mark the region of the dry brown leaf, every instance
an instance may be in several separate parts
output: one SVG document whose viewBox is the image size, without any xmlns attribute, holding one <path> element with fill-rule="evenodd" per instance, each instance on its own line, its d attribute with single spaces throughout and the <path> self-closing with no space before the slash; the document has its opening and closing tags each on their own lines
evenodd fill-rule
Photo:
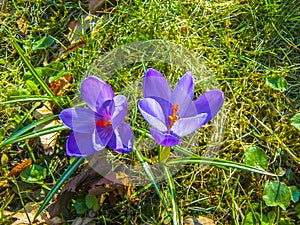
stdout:
<svg viewBox="0 0 300 225">
<path fill-rule="evenodd" d="M 101 176 L 93 170 L 89 168 L 86 168 L 83 172 L 72 178 L 67 181 L 63 187 L 61 192 L 58 196 L 56 201 L 48 207 L 48 211 L 50 214 L 51 218 L 59 215 L 63 209 L 73 197 L 78 189 L 80 188 L 82 192 L 86 191 L 90 188 L 91 184 L 92 183 L 93 183 L 101 178 Z"/>
<path fill-rule="evenodd" d="M 55 132 L 57 133 L 52 133 L 40 136 L 39 138 L 45 154 L 50 155 L 52 154 L 55 148 L 56 143 L 59 133 L 60 132 Z M 33 114 L 36 119 L 40 119 L 53 115 L 53 114 L 50 101 L 46 101 L 43 105 L 42 107 L 36 109 L 33 113 Z M 60 122 L 59 120 L 53 120 L 49 122 L 38 126 L 34 129 L 36 130 L 43 129 L 55 126 L 61 123 Z"/>
<path fill-rule="evenodd" d="M 51 107 L 51 103 L 48 101 L 47 101 L 41 105 L 43 106 L 34 110 L 33 114 L 35 119 L 40 119 L 51 116 L 52 114 L 53 116 L 53 113 Z"/>
<path fill-rule="evenodd" d="M 40 141 L 46 155 L 51 155 L 53 152 L 55 148 L 56 143 L 59 133 L 60 132 L 54 132 L 56 133 L 52 133 L 40 136 Z M 46 124 L 39 126 L 38 125 L 38 129 L 43 129 L 55 126 L 59 124 L 60 124 L 59 120 L 54 120 Z"/>
<path fill-rule="evenodd" d="M 83 37 L 80 38 L 80 39 L 74 42 L 70 45 L 66 48 L 68 49 L 63 50 L 62 54 L 61 52 L 62 57 L 64 57 L 71 52 L 73 52 L 80 48 L 84 47 L 84 46 L 86 43 L 86 39 Z"/>
<path fill-rule="evenodd" d="M 44 218 L 48 218 L 49 217 L 47 213 L 46 212 L 42 212 L 34 221 L 34 217 L 37 212 L 39 208 L 39 205 L 33 202 L 30 202 L 25 205 L 25 206 L 27 213 L 26 213 L 24 209 L 19 210 L 17 213 L 10 214 L 9 216 L 10 216 L 14 219 L 16 219 L 17 220 L 13 222 L 12 225 L 31 224 L 45 224 L 45 222 Z M 29 216 L 30 222 L 28 219 Z"/>
<path fill-rule="evenodd" d="M 183 225 L 216 225 L 216 223 L 210 218 L 202 216 L 199 216 L 196 218 L 190 216 L 186 216 L 188 217 L 185 217 L 183 223 L 184 221 Z"/>
<path fill-rule="evenodd" d="M 28 166 L 32 164 L 32 159 L 30 158 L 28 159 L 27 159 L 23 161 L 19 164 L 13 167 L 10 172 L 9 171 L 8 177 L 12 176 L 16 176 L 17 175 Z"/>
<path fill-rule="evenodd" d="M 92 218 L 85 218 L 77 217 L 72 223 L 71 225 L 94 225 L 95 223 Z"/>
<path fill-rule="evenodd" d="M 50 215 L 51 218 L 53 218 L 59 215 L 62 211 L 62 210 L 68 203 L 73 197 L 75 193 L 70 192 L 66 191 L 64 192 L 63 192 L 58 196 L 57 200 L 48 207 L 48 211 Z"/>
<path fill-rule="evenodd" d="M 65 222 L 62 218 L 56 217 L 50 219 L 46 217 L 45 219 L 43 216 L 43 220 L 44 219 L 46 224 L 49 225 L 60 225 L 64 223 Z"/>
<path fill-rule="evenodd" d="M 103 8 L 105 1 L 106 0 L 89 0 L 89 4 L 88 9 L 89 10 L 91 14 L 95 14 L 97 10 L 101 10 L 99 9 Z"/>
<path fill-rule="evenodd" d="M 86 168 L 85 170 L 76 176 L 72 178 L 66 183 L 65 184 L 62 190 L 62 192 L 67 191 L 72 192 L 76 192 L 77 187 L 78 187 L 82 188 L 82 184 L 83 185 L 90 187 L 91 183 L 96 182 L 94 181 L 100 179 L 101 175 L 100 175 L 96 172 L 93 170 L 89 168 Z"/>
<path fill-rule="evenodd" d="M 62 96 L 68 89 L 71 85 L 73 81 L 73 78 L 71 74 L 65 74 L 65 75 L 61 77 L 61 78 L 54 81 L 48 84 L 49 87 L 56 96 Z"/>
</svg>

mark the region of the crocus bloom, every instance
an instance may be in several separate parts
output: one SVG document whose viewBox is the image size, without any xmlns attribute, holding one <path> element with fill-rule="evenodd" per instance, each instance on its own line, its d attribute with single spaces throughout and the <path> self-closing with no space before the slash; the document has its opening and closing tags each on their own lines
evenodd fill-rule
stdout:
<svg viewBox="0 0 300 225">
<path fill-rule="evenodd" d="M 73 156 L 85 156 L 93 154 L 107 146 L 116 151 L 123 153 L 130 153 L 133 145 L 133 136 L 131 127 L 123 121 L 127 111 L 127 101 L 125 96 L 121 95 L 117 95 L 115 96 L 113 91 L 109 85 L 97 77 L 89 76 L 82 82 L 81 93 L 83 99 L 89 108 L 72 108 L 64 110 L 60 113 L 59 117 L 66 126 L 73 130 L 68 139 L 66 149 L 68 155 Z"/>
<path fill-rule="evenodd" d="M 164 146 L 175 146 L 181 142 L 181 138 L 194 132 L 212 119 L 220 109 L 224 101 L 223 92 L 216 90 L 211 90 L 205 93 L 193 102 L 194 94 L 194 88 L 193 75 L 188 71 L 179 81 L 172 92 L 168 83 L 161 73 L 153 69 L 148 69 L 144 76 L 143 85 L 143 89 L 144 99 L 140 100 L 138 104 L 139 110 L 144 118 L 152 127 L 149 132 L 157 143 Z"/>
</svg>

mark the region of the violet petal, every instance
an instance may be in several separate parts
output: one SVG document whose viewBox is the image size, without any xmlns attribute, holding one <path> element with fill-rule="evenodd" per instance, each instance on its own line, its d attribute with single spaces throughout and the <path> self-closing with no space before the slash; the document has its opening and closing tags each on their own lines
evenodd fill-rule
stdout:
<svg viewBox="0 0 300 225">
<path fill-rule="evenodd" d="M 154 99 L 150 98 L 146 98 L 141 100 L 138 102 L 138 107 L 140 112 L 144 118 L 150 125 L 159 130 L 163 132 L 168 130 L 167 129 L 165 122 L 165 118 L 164 113 L 161 107 L 158 102 Z"/>
<path fill-rule="evenodd" d="M 151 135 L 157 143 L 163 146 L 173 146 L 178 145 L 181 141 L 178 137 L 172 134 L 169 134 L 165 132 L 162 132 L 156 129 L 152 128 L 150 128 L 150 133 Z"/>
<path fill-rule="evenodd" d="M 188 72 L 184 74 L 181 79 L 180 79 L 175 87 L 173 92 L 179 92 L 179 95 L 182 91 L 187 97 L 188 95 L 190 100 L 192 100 L 194 97 L 194 85 L 193 76 L 191 72 Z"/>
<path fill-rule="evenodd" d="M 150 97 L 156 97 L 164 99 L 168 101 L 170 100 L 171 95 L 171 91 L 169 85 L 167 81 L 161 73 L 151 68 L 146 71 L 143 82 L 143 88 L 144 96 L 145 98 Z"/>
<path fill-rule="evenodd" d="M 171 97 L 171 102 L 173 105 L 177 104 L 179 105 L 179 109 L 177 113 L 179 117 L 191 117 L 197 115 L 197 111 L 195 106 L 192 100 L 193 100 L 194 92 L 194 86 L 193 77 L 191 73 L 186 73 L 179 81 L 174 90 Z"/>
<path fill-rule="evenodd" d="M 176 134 L 181 137 L 183 137 L 192 133 L 198 129 L 203 126 L 206 120 L 207 115 L 206 113 L 202 113 L 195 116 L 194 117 L 182 118 L 175 122 L 173 126 L 171 127 L 171 131 L 172 131 Z"/>
<path fill-rule="evenodd" d="M 118 95 L 114 97 L 115 108 L 112 117 L 112 124 L 113 128 L 117 127 L 121 124 L 122 124 L 126 115 L 127 111 L 127 100 L 125 96 L 121 95 Z"/>
<path fill-rule="evenodd" d="M 96 153 L 97 151 L 93 148 L 92 137 L 92 133 L 80 133 L 72 132 L 69 137 L 67 141 L 66 147 L 66 151 L 67 155 L 71 156 L 75 156 L 79 157 L 91 155 Z"/>
<path fill-rule="evenodd" d="M 96 126 L 96 122 L 99 118 L 99 115 L 93 111 L 89 109 L 83 108 L 69 108 L 71 109 L 66 109 L 62 111 L 59 115 L 59 117 L 65 125 L 71 129 L 76 132 L 83 133 L 92 133 L 94 130 Z"/>
<path fill-rule="evenodd" d="M 207 117 L 205 121 L 205 123 L 209 122 L 218 112 L 221 108 L 224 101 L 224 95 L 222 91 L 216 90 L 211 90 L 206 92 L 201 96 L 194 102 L 195 106 L 196 107 L 199 114 L 202 113 L 207 113 Z"/>
<path fill-rule="evenodd" d="M 92 133 L 92 139 L 94 149 L 98 151 L 102 149 L 107 145 L 113 134 L 113 130 L 111 125 L 110 125 L 103 127 L 97 126 L 94 133 Z"/>
<path fill-rule="evenodd" d="M 82 83 L 81 90 L 81 94 L 83 99 L 90 108 L 94 111 L 96 111 L 96 106 L 98 105 L 102 105 L 104 101 L 110 100 L 114 97 L 114 93 L 110 86 L 105 82 L 98 78 L 93 76 L 88 76 Z"/>
<path fill-rule="evenodd" d="M 108 147 L 115 151 L 122 153 L 129 153 L 132 151 L 133 143 L 133 135 L 131 127 L 128 124 L 124 123 L 123 123 L 115 129 L 111 139 L 110 140 L 108 144 Z"/>
<path fill-rule="evenodd" d="M 111 120 L 112 116 L 115 106 L 115 104 L 113 100 L 109 100 L 105 101 L 102 105 L 98 106 L 96 106 L 96 108 L 98 115 L 99 115 L 104 118 L 107 119 Z"/>
</svg>

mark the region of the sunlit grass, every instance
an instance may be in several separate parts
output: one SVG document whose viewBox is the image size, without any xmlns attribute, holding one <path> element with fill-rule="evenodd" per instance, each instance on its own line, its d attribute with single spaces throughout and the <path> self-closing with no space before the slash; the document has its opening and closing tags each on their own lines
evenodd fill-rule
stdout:
<svg viewBox="0 0 300 225">
<path fill-rule="evenodd" d="M 201 59 L 216 77 L 220 87 L 225 94 L 225 106 L 227 117 L 223 139 L 218 157 L 224 159 L 242 163 L 245 150 L 250 145 L 260 146 L 268 155 L 269 171 L 275 172 L 280 169 L 286 170 L 288 174 L 284 179 L 288 185 L 295 185 L 299 188 L 299 165 L 290 157 L 285 148 L 291 149 L 299 156 L 299 132 L 290 123 L 290 118 L 300 109 L 300 85 L 299 81 L 300 57 L 299 51 L 300 5 L 299 1 L 255 1 L 172 1 L 168 2 L 150 1 L 120 1 L 111 5 L 115 10 L 107 10 L 99 17 L 92 15 L 94 21 L 88 25 L 90 29 L 77 31 L 77 35 L 85 38 L 86 42 L 84 46 L 60 58 L 59 50 L 71 44 L 66 37 L 69 33 L 68 23 L 75 20 L 84 21 L 84 16 L 88 10 L 88 2 L 69 1 L 63 3 L 59 1 L 36 2 L 28 1 L 7 1 L 6 5 L 1 5 L 0 74 L 0 99 L 1 103 L 36 94 L 24 79 L 24 75 L 29 69 L 13 46 L 8 30 L 17 41 L 25 55 L 34 67 L 43 67 L 56 60 L 62 62 L 67 72 L 72 74 L 74 81 L 67 97 L 72 100 L 89 65 L 103 54 L 121 45 L 133 42 L 155 39 L 167 40 L 182 45 Z M 262 199 L 264 183 L 273 178 L 234 169 L 224 170 L 212 167 L 201 168 L 197 165 L 188 165 L 174 176 L 178 206 L 181 217 L 202 215 L 212 218 L 222 224 L 241 224 L 247 213 L 252 210 L 258 212 L 271 210 L 266 207 Z M 100 224 L 141 224 L 145 222 L 156 224 L 170 223 L 169 211 L 163 206 L 152 187 L 147 187 L 135 200 L 127 201 L 125 196 L 120 196 L 120 201 L 111 206 L 107 199 L 95 214 L 96 221 Z M 57 169 L 50 169 L 57 181 L 70 163 L 64 152 L 65 141 L 68 133 L 63 133 L 58 140 L 56 149 L 51 156 L 45 155 L 38 138 L 23 141 L 0 148 L 0 156 L 7 155 L 8 161 L 0 166 L 0 182 L 7 181 L 7 174 L 12 168 L 23 160 L 31 157 L 28 146 L 32 149 L 38 164 L 44 167 L 55 164 Z M 29 102 L 18 101 L 0 104 L 0 122 L 5 131 L 1 142 L 28 125 L 36 121 L 31 110 L 36 106 L 35 101 Z M 11 181 L 0 187 L 1 196 L 0 203 L 1 211 L 17 211 L 23 207 L 19 204 L 21 193 L 24 203 L 35 201 L 41 204 L 47 190 L 38 185 L 30 187 L 19 185 L 20 193 Z M 124 68 L 111 76 L 108 82 L 117 93 L 144 75 L 145 68 L 153 67 L 167 75 L 178 75 L 174 82 L 185 72 L 164 64 L 150 62 L 146 64 L 137 64 Z M 274 74 L 284 77 L 290 85 L 286 92 L 279 92 L 266 84 L 266 78 Z M 31 44 L 49 34 L 57 40 L 46 50 L 31 51 Z M 199 131 L 199 147 L 194 151 L 203 155 L 210 134 L 208 126 Z M 83 190 L 68 204 L 67 211 L 62 216 L 66 219 L 75 219 L 77 215 L 74 206 L 75 199 L 87 195 Z M 143 127 L 145 123 L 134 107 L 131 118 L 137 128 Z M 281 213 L 280 217 L 295 221 L 297 217 L 294 213 Z M 40 94 L 51 98 L 43 89 L 39 86 Z M 53 180 L 49 175 L 46 182 L 51 187 Z M 23 17 L 23 28 L 16 23 Z M 40 192 L 40 196 L 30 195 L 30 192 Z M 196 96 L 201 94 L 200 84 Z M 42 77 L 46 83 L 49 77 Z M 8 218 L 1 221 L 10 223 Z M 17 181 L 23 184 L 21 180 L 17 177 Z M 9 198 L 14 195 L 14 199 Z"/>
</svg>

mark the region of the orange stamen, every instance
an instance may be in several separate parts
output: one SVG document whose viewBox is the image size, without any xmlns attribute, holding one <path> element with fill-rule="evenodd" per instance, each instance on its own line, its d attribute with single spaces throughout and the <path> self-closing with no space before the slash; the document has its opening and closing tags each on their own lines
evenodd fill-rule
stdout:
<svg viewBox="0 0 300 225">
<path fill-rule="evenodd" d="M 106 126 L 107 126 L 111 125 L 111 121 L 109 120 L 105 120 L 101 118 L 102 119 L 100 119 L 96 122 L 96 126 L 100 126 L 102 128 Z"/>
<path fill-rule="evenodd" d="M 176 105 L 172 105 L 172 112 L 173 110 L 172 116 L 171 114 L 168 118 L 170 119 L 170 129 L 177 120 L 178 122 L 179 116 L 177 114 L 178 109 L 179 111 L 179 106 L 177 103 Z"/>
</svg>

